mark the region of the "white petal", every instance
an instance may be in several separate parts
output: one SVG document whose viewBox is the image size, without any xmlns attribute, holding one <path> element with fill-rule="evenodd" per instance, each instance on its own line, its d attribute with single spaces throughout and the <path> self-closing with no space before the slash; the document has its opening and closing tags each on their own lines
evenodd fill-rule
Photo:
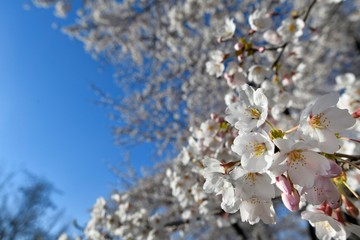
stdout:
<svg viewBox="0 0 360 240">
<path fill-rule="evenodd" d="M 341 146 L 341 141 L 334 135 L 336 134 L 326 129 L 315 129 L 315 133 L 316 133 L 318 137 L 319 145 L 318 147 L 321 151 L 332 154 L 337 151 L 338 151 Z"/>
<path fill-rule="evenodd" d="M 356 122 L 356 120 L 349 114 L 348 110 L 343 109 L 339 109 L 335 107 L 334 107 L 325 111 L 325 113 L 323 117 L 328 119 L 329 123 L 329 124 L 328 128 L 335 132 L 339 132 L 348 128 L 352 127 Z"/>
<path fill-rule="evenodd" d="M 331 107 L 336 105 L 339 99 L 339 94 L 335 92 L 334 92 L 327 94 L 320 97 L 316 100 L 313 107 L 312 108 L 312 114 L 315 115 L 316 115 Z"/>
</svg>

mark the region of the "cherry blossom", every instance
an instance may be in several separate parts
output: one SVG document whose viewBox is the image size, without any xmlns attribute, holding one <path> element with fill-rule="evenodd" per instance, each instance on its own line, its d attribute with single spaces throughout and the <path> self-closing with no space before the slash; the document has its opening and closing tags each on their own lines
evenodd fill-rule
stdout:
<svg viewBox="0 0 360 240">
<path fill-rule="evenodd" d="M 296 40 L 303 35 L 303 29 L 305 25 L 304 21 L 302 19 L 298 18 L 295 19 L 289 18 L 283 21 L 281 25 L 277 30 L 278 33 L 281 37 L 284 42 L 295 40 Z"/>
<path fill-rule="evenodd" d="M 301 186 L 306 187 L 313 187 L 315 179 L 317 175 L 326 175 L 330 167 L 329 161 L 323 156 L 315 152 L 308 149 L 303 142 L 295 142 L 291 140 L 283 139 L 274 139 L 275 144 L 280 150 L 280 152 L 276 153 L 274 157 L 275 159 L 274 163 L 270 170 L 275 176 L 278 176 L 286 171 L 287 171 L 288 175 L 292 182 Z"/>
<path fill-rule="evenodd" d="M 304 211 L 301 215 L 303 219 L 308 220 L 310 224 L 314 227 L 315 227 L 316 232 L 316 236 L 320 239 L 332 239 L 345 240 L 347 236 L 346 233 L 344 226 L 342 224 L 331 217 L 324 214 L 324 213 L 317 211 L 319 212 Z"/>
<path fill-rule="evenodd" d="M 307 139 L 313 140 L 319 143 L 318 148 L 322 151 L 329 153 L 333 153 L 339 149 L 341 145 L 341 143 L 336 134 L 351 127 L 355 124 L 355 118 L 354 120 L 346 109 L 340 109 L 335 106 L 339 99 L 339 95 L 336 93 L 331 93 L 320 97 L 306 107 L 301 116 L 299 130 L 303 135 Z"/>
<path fill-rule="evenodd" d="M 263 93 L 261 89 L 254 90 L 251 86 L 245 85 L 243 89 L 239 91 L 239 100 L 236 102 L 228 106 L 226 110 L 227 115 L 225 119 L 232 124 L 238 129 L 247 133 L 257 127 L 259 127 L 264 124 L 267 117 L 268 111 L 268 102 L 266 97 Z"/>
<path fill-rule="evenodd" d="M 236 26 L 234 22 L 234 19 L 226 18 L 225 23 L 225 24 L 221 29 L 219 32 L 219 41 L 225 41 L 232 38 L 235 32 L 236 28 Z"/>
<path fill-rule="evenodd" d="M 265 9 L 260 9 L 262 10 L 256 9 L 249 17 L 249 23 L 252 29 L 256 31 L 259 31 L 268 29 L 271 25 L 272 24 L 270 16 L 267 14 Z"/>
<path fill-rule="evenodd" d="M 273 161 L 274 145 L 266 133 L 251 132 L 247 134 L 242 134 L 236 137 L 233 146 L 230 148 L 241 157 L 241 164 L 243 168 L 249 171 L 254 172 L 264 172 L 269 169 Z"/>
</svg>

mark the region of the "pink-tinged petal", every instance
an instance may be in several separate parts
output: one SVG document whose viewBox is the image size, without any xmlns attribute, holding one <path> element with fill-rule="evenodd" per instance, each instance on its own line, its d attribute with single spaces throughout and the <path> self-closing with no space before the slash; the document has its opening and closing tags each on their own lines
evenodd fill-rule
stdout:
<svg viewBox="0 0 360 240">
<path fill-rule="evenodd" d="M 329 108 L 331 109 L 326 110 L 324 115 L 325 116 L 321 117 L 327 120 L 328 124 L 327 128 L 332 130 L 334 132 L 339 132 L 348 128 L 352 127 L 356 122 L 356 120 L 349 114 L 348 110 L 344 109 L 340 109 L 335 107 Z"/>
<path fill-rule="evenodd" d="M 302 154 L 306 159 L 308 165 L 314 173 L 321 175 L 325 175 L 330 169 L 330 163 L 328 159 L 321 155 L 315 152 L 309 151 L 306 151 L 302 152 Z"/>
<path fill-rule="evenodd" d="M 334 92 L 322 96 L 317 99 L 314 104 L 312 108 L 312 114 L 315 115 L 316 115 L 331 107 L 336 105 L 339 99 L 339 94 L 335 92 Z"/>
<path fill-rule="evenodd" d="M 355 120 L 355 118 L 359 118 L 360 116 L 360 107 L 358 108 L 357 109 L 357 110 L 352 113 L 351 115 Z"/>
<path fill-rule="evenodd" d="M 341 145 L 341 141 L 334 135 L 336 134 L 326 129 L 315 129 L 316 134 L 317 132 L 319 142 L 319 146 L 318 147 L 320 150 L 321 151 L 332 154 L 340 149 Z"/>
<path fill-rule="evenodd" d="M 313 187 L 307 189 L 303 189 L 307 202 L 314 205 L 318 205 L 326 201 L 333 210 L 341 205 L 341 197 L 339 192 L 337 188 L 330 178 L 319 176 L 317 176 Z"/>
<path fill-rule="evenodd" d="M 323 175 L 321 176 L 332 178 L 339 176 L 342 172 L 342 168 L 334 161 L 329 160 L 330 168 L 325 175 Z"/>
<path fill-rule="evenodd" d="M 313 186 L 315 178 L 315 174 L 308 164 L 304 161 L 296 163 L 295 163 L 291 165 L 288 165 L 288 175 L 292 182 L 301 186 L 305 187 L 309 187 Z"/>
</svg>

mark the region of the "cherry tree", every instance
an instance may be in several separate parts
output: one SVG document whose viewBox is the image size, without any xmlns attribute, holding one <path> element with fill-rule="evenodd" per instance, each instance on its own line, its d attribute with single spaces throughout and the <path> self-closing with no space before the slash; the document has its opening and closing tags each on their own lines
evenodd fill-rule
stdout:
<svg viewBox="0 0 360 240">
<path fill-rule="evenodd" d="M 103 102 L 113 107 L 115 114 L 120 113 L 121 124 L 115 132 L 121 142 L 159 141 L 163 150 L 169 144 L 180 151 L 176 158 L 163 164 L 154 174 L 136 181 L 127 191 L 113 193 L 110 199 L 99 198 L 93 208 L 91 218 L 84 230 L 84 237 L 90 239 L 158 239 L 181 238 L 232 239 L 236 236 L 244 238 L 279 238 L 282 229 L 278 214 L 280 204 L 314 227 L 309 234 L 320 239 L 343 239 L 360 237 L 359 216 L 359 179 L 360 144 L 359 124 L 360 110 L 359 59 L 360 1 L 322 0 L 294 1 L 127 1 L 85 1 L 84 7 L 79 10 L 77 22 L 64 31 L 83 42 L 87 50 L 96 57 L 103 57 L 115 64 L 129 64 L 118 73 L 122 96 L 119 101 L 101 93 Z M 36 0 L 36 4 L 43 6 L 55 5 L 57 11 L 67 12 L 70 2 Z M 293 234 L 305 234 L 299 223 L 294 220 L 296 215 L 287 214 L 292 217 L 286 223 L 292 226 Z"/>
</svg>

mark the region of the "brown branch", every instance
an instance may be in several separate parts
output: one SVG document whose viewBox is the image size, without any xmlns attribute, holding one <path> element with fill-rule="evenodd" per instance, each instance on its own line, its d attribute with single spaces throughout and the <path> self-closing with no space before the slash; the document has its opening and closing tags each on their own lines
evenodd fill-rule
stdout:
<svg viewBox="0 0 360 240">
<path fill-rule="evenodd" d="M 340 153 L 336 153 L 333 155 L 337 156 L 335 157 L 346 158 L 352 161 L 355 161 L 360 160 L 360 155 L 351 155 Z"/>
<path fill-rule="evenodd" d="M 287 46 L 290 42 L 287 42 L 280 47 L 281 49 L 282 47 L 281 51 L 274 62 L 271 67 L 272 68 L 276 67 L 276 66 L 280 60 Z M 313 1 L 309 6 L 305 14 L 305 16 L 303 20 L 305 23 L 308 18 L 311 10 L 315 4 L 317 0 L 313 0 Z"/>
</svg>

